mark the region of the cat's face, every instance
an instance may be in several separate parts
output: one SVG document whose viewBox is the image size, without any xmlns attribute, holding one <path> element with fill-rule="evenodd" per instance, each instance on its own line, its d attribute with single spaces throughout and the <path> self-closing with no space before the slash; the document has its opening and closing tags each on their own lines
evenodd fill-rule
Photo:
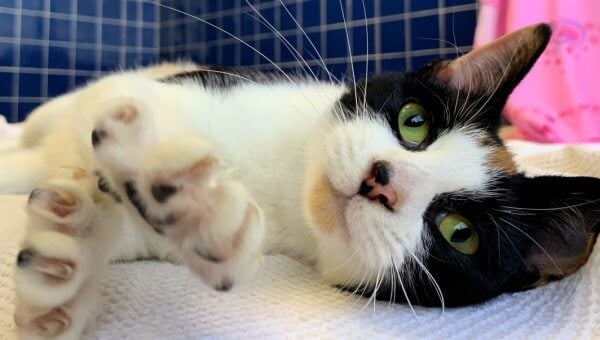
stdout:
<svg viewBox="0 0 600 340">
<path fill-rule="evenodd" d="M 437 62 L 413 73 L 384 75 L 360 84 L 342 99 L 335 115 L 323 124 L 325 130 L 309 148 L 309 162 L 305 192 L 305 210 L 313 225 L 320 243 L 319 264 L 322 274 L 333 283 L 357 292 L 375 294 L 378 298 L 429 305 L 458 305 L 479 302 L 505 292 L 530 288 L 571 273 L 585 263 L 597 236 L 600 218 L 600 179 L 545 177 L 531 179 L 519 174 L 510 154 L 496 135 L 502 108 L 509 94 L 528 71 L 548 42 L 550 31 L 545 24 L 526 28 L 451 62 Z"/>
</svg>

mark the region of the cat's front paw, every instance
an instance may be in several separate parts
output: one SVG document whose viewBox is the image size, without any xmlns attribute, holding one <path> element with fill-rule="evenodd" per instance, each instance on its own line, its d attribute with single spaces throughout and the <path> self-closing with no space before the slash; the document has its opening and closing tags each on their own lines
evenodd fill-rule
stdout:
<svg viewBox="0 0 600 340">
<path fill-rule="evenodd" d="M 16 258 L 15 280 L 17 303 L 15 313 L 15 320 L 19 336 L 23 338 L 77 338 L 81 333 L 93 308 L 94 273 L 98 272 L 105 262 L 105 255 L 108 248 L 106 240 L 113 232 L 113 226 L 119 222 L 117 214 L 112 214 L 105 204 L 111 198 L 99 196 L 89 191 L 90 186 L 87 180 L 54 179 L 44 184 L 30 194 L 27 207 L 28 219 L 26 236 L 21 249 Z M 104 223 L 97 223 L 96 218 L 99 212 L 105 213 L 102 217 Z"/>
<path fill-rule="evenodd" d="M 209 285 L 218 290 L 228 290 L 236 283 L 242 281 L 255 272 L 261 259 L 261 245 L 264 232 L 264 218 L 261 210 L 251 197 L 243 185 L 233 180 L 219 177 L 218 160 L 213 146 L 203 139 L 192 137 L 182 137 L 165 141 L 149 152 L 144 158 L 137 181 L 127 190 L 129 198 L 147 221 L 158 232 L 164 235 L 174 242 L 181 251 L 183 259 L 190 269 Z"/>
</svg>

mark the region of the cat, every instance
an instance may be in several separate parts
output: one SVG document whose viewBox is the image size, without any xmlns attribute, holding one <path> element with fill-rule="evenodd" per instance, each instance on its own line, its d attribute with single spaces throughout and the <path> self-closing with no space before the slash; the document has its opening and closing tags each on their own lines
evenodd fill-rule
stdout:
<svg viewBox="0 0 600 340">
<path fill-rule="evenodd" d="M 150 258 L 183 263 L 208 286 L 223 292 L 248 278 L 259 268 L 263 254 L 285 254 L 315 268 L 327 282 L 342 289 L 386 300 L 429 306 L 458 306 L 480 303 L 501 294 L 533 288 L 575 272 L 587 261 L 600 229 L 600 178 L 545 176 L 530 178 L 520 172 L 497 134 L 502 108 L 509 94 L 532 67 L 552 36 L 548 24 L 528 26 L 452 61 L 436 61 L 414 72 L 384 74 L 351 85 L 296 76 L 239 69 L 171 65 L 163 78 L 151 72 L 135 71 L 112 74 L 39 107 L 26 121 L 22 148 L 0 156 L 0 192 L 9 193 L 31 192 L 27 203 L 28 223 L 15 274 L 17 302 L 15 318 L 20 336 L 77 338 L 92 315 L 97 281 L 108 261 Z"/>
</svg>

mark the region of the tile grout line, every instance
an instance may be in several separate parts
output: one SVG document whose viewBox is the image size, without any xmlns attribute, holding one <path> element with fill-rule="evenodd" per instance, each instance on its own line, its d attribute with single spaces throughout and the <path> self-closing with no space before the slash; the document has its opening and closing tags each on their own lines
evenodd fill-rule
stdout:
<svg viewBox="0 0 600 340">
<path fill-rule="evenodd" d="M 304 55 L 305 55 L 304 48 L 304 44 L 303 35 L 300 29 L 297 26 L 296 43 L 296 49 L 301 60 L 305 60 Z M 298 2 L 294 5 L 296 5 L 296 20 L 301 29 L 303 27 L 303 17 L 304 13 L 303 2 Z M 299 73 L 304 66 L 302 66 L 296 70 Z"/>
<path fill-rule="evenodd" d="M 154 31 L 154 46 L 153 46 L 156 50 L 154 60 L 155 58 L 155 62 L 160 62 L 161 46 L 161 40 L 160 36 L 161 32 L 161 11 L 159 6 L 154 6 L 153 11 L 154 9 L 154 21 L 156 25 L 158 26 L 153 29 Z"/>
<path fill-rule="evenodd" d="M 19 10 L 15 16 L 14 29 L 15 36 L 16 38 L 14 42 L 13 61 L 16 67 L 16 71 L 13 75 L 12 84 L 12 92 L 11 90 L 12 97 L 17 100 L 11 104 L 11 115 L 10 122 L 17 122 L 18 120 L 19 99 L 20 63 L 21 29 L 21 15 Z M 17 0 L 18 8 L 22 10 L 22 0 Z"/>
<path fill-rule="evenodd" d="M 234 20 L 235 30 L 235 34 L 237 37 L 241 36 L 241 13 L 240 9 L 241 5 L 241 0 L 235 0 L 236 2 L 234 15 L 235 21 Z M 235 44 L 235 56 L 234 65 L 239 66 L 241 66 L 241 54 L 242 44 Z"/>
<path fill-rule="evenodd" d="M 220 44 L 222 45 L 218 45 L 217 54 L 216 58 L 217 60 L 217 64 L 222 66 L 223 62 L 223 48 L 224 44 Z M 218 17 L 217 16 L 216 25 L 216 26 L 222 28 L 223 24 L 223 17 L 222 16 Z M 223 37 L 225 33 L 221 32 L 223 31 L 218 31 L 217 33 L 216 31 L 217 37 Z M 221 10 L 223 9 L 223 3 L 221 0 L 219 3 Z"/>
<path fill-rule="evenodd" d="M 274 19 L 272 24 L 276 31 L 279 32 L 281 31 L 281 4 L 277 1 L 274 6 Z M 278 64 L 281 63 L 281 40 L 279 39 L 273 39 L 274 51 L 274 62 Z"/>
<path fill-rule="evenodd" d="M 49 53 L 50 45 L 48 44 L 42 51 L 42 66 L 40 90 L 40 96 L 46 100 L 48 97 L 48 93 L 49 81 L 48 77 L 49 59 Z M 50 19 L 48 13 L 50 13 L 50 0 L 44 0 L 44 12 L 45 12 L 43 24 L 43 30 L 42 35 L 45 40 L 50 41 Z"/>
<path fill-rule="evenodd" d="M 141 48 L 143 45 L 143 26 L 140 24 L 143 23 L 143 0 L 136 0 L 136 24 L 137 22 L 136 29 L 136 63 L 141 66 L 145 66 L 143 64 L 142 52 Z"/>
<path fill-rule="evenodd" d="M 120 28 L 120 32 L 121 46 L 127 45 L 127 27 L 123 24 L 126 20 L 127 14 L 127 1 L 121 1 L 120 11 L 121 21 Z M 126 56 L 125 49 L 121 48 L 119 50 L 119 67 L 124 68 L 126 64 Z"/>
<path fill-rule="evenodd" d="M 256 50 L 260 51 L 261 41 L 257 38 L 260 34 L 261 25 L 259 21 L 260 20 L 253 20 L 254 24 L 254 29 L 253 36 L 254 46 L 253 46 Z M 253 53 L 254 65 L 256 65 L 260 64 L 261 57 L 256 51 L 252 51 Z M 258 7 L 257 6 L 257 11 L 259 11 Z M 248 48 L 247 46 L 244 47 Z"/>
<path fill-rule="evenodd" d="M 14 8 L 0 7 L 0 13 L 5 14 L 18 15 L 18 14 L 37 17 L 43 17 L 47 15 L 52 19 L 71 20 L 71 14 L 63 13 L 58 13 L 54 12 L 46 13 L 43 11 L 37 10 L 23 9 L 17 10 Z M 78 20 L 82 22 L 93 23 L 101 22 L 102 25 L 108 24 L 111 25 L 121 25 L 121 19 L 107 18 L 100 18 L 96 16 L 77 15 Z M 126 20 L 128 26 L 134 27 L 138 25 L 138 22 Z M 151 24 L 145 23 L 144 27 L 149 28 L 157 27 L 160 26 L 156 23 Z M 24 0 L 16 0 L 21 2 Z"/>
<path fill-rule="evenodd" d="M 70 29 L 71 30 L 70 35 L 70 40 L 73 44 L 72 48 L 69 49 L 70 53 L 69 67 L 74 70 L 76 70 L 76 58 L 77 50 L 76 46 L 77 36 L 77 0 L 71 0 Z M 71 89 L 75 88 L 76 82 L 76 77 L 73 73 L 73 75 L 69 77 L 69 85 Z"/>
<path fill-rule="evenodd" d="M 444 8 L 445 4 L 445 0 L 438 0 L 438 28 L 439 42 L 439 46 L 440 50 L 445 47 L 445 43 L 444 40 L 446 39 L 445 20 L 445 15 L 446 14 L 441 11 L 439 11 L 440 8 Z"/>
<path fill-rule="evenodd" d="M 412 70 L 412 60 L 410 56 L 408 56 L 408 52 L 412 50 L 412 45 L 411 34 L 412 36 L 411 27 L 411 21 L 409 17 L 404 20 L 405 40 L 405 52 L 407 52 L 407 56 L 405 58 L 405 70 L 410 71 Z M 404 9 L 405 15 L 410 15 L 410 2 L 405 0 L 404 5 Z"/>
<path fill-rule="evenodd" d="M 102 52 L 101 45 L 102 47 L 102 34 L 103 26 L 100 20 L 95 23 L 96 33 L 96 38 L 95 61 L 95 71 L 97 77 L 101 74 Z M 96 6 L 98 18 L 102 18 L 103 14 L 103 0 L 99 0 L 96 2 Z"/>
<path fill-rule="evenodd" d="M 382 69 L 382 65 L 380 56 L 382 48 L 382 40 L 381 23 L 377 23 L 379 24 L 374 25 L 375 45 L 375 57 L 376 55 L 375 64 L 375 73 L 377 74 L 381 73 Z M 375 18 L 379 18 L 381 15 L 381 0 L 374 0 L 374 14 L 373 12 Z"/>
<path fill-rule="evenodd" d="M 321 49 L 320 53 L 323 59 L 327 59 L 328 53 L 327 43 L 328 43 L 327 35 L 327 31 L 323 30 L 320 30 L 321 41 L 320 48 Z M 327 25 L 327 8 L 326 1 L 328 0 L 320 0 L 320 26 L 322 27 Z M 304 30 L 308 32 L 306 29 Z"/>
</svg>

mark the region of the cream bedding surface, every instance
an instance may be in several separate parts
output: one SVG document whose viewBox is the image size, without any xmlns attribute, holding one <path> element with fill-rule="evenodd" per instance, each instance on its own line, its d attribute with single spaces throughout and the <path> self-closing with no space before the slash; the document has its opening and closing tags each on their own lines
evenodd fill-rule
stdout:
<svg viewBox="0 0 600 340">
<path fill-rule="evenodd" d="M 532 291 L 503 295 L 482 305 L 444 310 L 415 307 L 415 315 L 408 306 L 369 301 L 351 296 L 328 286 L 310 269 L 282 256 L 267 256 L 263 268 L 250 282 L 227 293 L 218 293 L 204 286 L 183 267 L 165 263 L 145 261 L 130 263 L 111 264 L 101 287 L 101 296 L 96 323 L 85 336 L 92 339 L 195 339 L 201 337 L 224 338 L 291 338 L 308 337 L 331 338 L 478 338 L 580 338 L 585 339 L 600 338 L 600 254 L 597 246 L 587 264 L 577 273 L 563 280 Z M 14 331 L 13 321 L 14 299 L 12 275 L 19 242 L 23 234 L 25 196 L 0 196 L 0 338 L 11 338 Z M 514 141 L 511 146 L 521 167 L 533 174 L 562 173 L 600 176 L 600 149 L 598 145 L 574 146 L 545 146 Z"/>
</svg>

